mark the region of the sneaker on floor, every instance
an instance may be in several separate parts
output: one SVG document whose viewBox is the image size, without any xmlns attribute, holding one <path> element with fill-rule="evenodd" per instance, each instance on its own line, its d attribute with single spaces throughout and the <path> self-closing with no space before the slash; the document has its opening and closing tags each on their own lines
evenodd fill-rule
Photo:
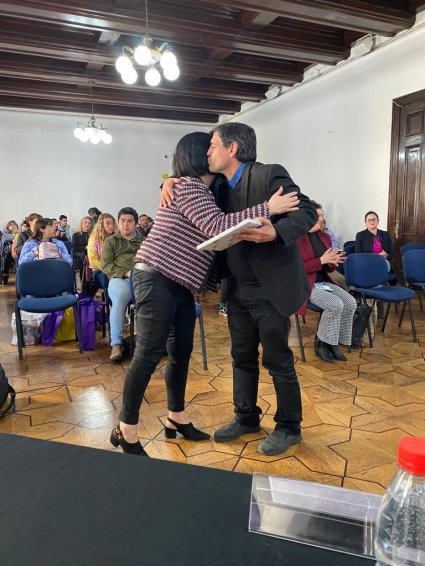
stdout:
<svg viewBox="0 0 425 566">
<path fill-rule="evenodd" d="M 227 306 L 223 305 L 224 306 L 220 306 L 219 311 L 219 315 L 221 315 L 227 317 Z"/>
<path fill-rule="evenodd" d="M 118 344 L 113 346 L 112 347 L 110 358 L 110 361 L 115 362 L 121 361 L 123 358 L 123 354 L 122 345 Z"/>
<path fill-rule="evenodd" d="M 274 430 L 273 433 L 262 441 L 259 446 L 258 451 L 263 454 L 269 456 L 282 454 L 288 450 L 290 446 L 298 444 L 301 442 L 301 433 L 291 433 L 286 431 Z"/>
</svg>

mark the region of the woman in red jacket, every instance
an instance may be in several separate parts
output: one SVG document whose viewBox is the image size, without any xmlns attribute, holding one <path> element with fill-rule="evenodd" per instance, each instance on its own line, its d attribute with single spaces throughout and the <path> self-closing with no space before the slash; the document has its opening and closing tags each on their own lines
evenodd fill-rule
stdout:
<svg viewBox="0 0 425 566">
<path fill-rule="evenodd" d="M 297 241 L 298 246 L 306 271 L 311 291 L 310 302 L 320 307 L 323 311 L 317 332 L 317 339 L 315 347 L 316 354 L 325 361 L 330 362 L 337 360 L 345 361 L 346 357 L 339 348 L 338 344 L 351 345 L 353 317 L 357 305 L 355 299 L 347 292 L 332 281 L 328 274 L 344 261 L 342 254 L 337 250 L 332 250 L 330 235 L 322 231 L 323 219 L 323 210 L 320 204 L 314 203 L 316 209 L 318 220 L 308 233 Z M 299 310 L 297 314 L 304 315 L 307 309 L 307 301 Z"/>
</svg>

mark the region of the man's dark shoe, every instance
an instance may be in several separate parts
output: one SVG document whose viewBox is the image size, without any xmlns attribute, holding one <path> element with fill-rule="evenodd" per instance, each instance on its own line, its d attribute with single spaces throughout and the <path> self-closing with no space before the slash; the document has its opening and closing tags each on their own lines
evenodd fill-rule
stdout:
<svg viewBox="0 0 425 566">
<path fill-rule="evenodd" d="M 318 356 L 324 361 L 333 363 L 334 362 L 334 358 L 330 349 L 330 347 L 327 343 L 320 341 L 322 340 L 317 340 L 316 346 L 315 347 L 315 351 Z"/>
<path fill-rule="evenodd" d="M 221 442 L 227 442 L 232 441 L 238 439 L 242 435 L 248 433 L 254 433 L 260 431 L 260 426 L 247 426 L 242 424 L 235 418 L 232 422 L 226 425 L 215 431 L 214 436 L 214 440 Z"/>
<path fill-rule="evenodd" d="M 338 346 L 339 345 L 329 345 L 329 348 L 334 359 L 341 361 L 347 361 L 347 359 L 345 355 L 343 354 Z"/>
<path fill-rule="evenodd" d="M 299 444 L 301 441 L 301 433 L 292 433 L 278 430 L 274 430 L 272 434 L 263 440 L 260 444 L 258 450 L 262 454 L 270 456 L 277 455 L 281 454 L 285 452 L 293 445 Z"/>
</svg>

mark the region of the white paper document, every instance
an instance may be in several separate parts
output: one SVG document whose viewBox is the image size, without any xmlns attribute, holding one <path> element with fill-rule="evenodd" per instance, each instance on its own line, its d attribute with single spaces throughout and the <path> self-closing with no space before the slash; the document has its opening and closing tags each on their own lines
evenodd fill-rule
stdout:
<svg viewBox="0 0 425 566">
<path fill-rule="evenodd" d="M 241 241 L 234 237 L 234 235 L 248 228 L 257 228 L 261 226 L 260 222 L 254 219 L 246 219 L 236 225 L 230 228 L 213 237 L 197 246 L 197 251 L 221 251 Z"/>
</svg>

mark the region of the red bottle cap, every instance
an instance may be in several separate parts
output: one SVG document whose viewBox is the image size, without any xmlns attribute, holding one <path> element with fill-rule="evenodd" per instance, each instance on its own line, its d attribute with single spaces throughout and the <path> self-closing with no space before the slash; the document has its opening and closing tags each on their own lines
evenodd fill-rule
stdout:
<svg viewBox="0 0 425 566">
<path fill-rule="evenodd" d="M 401 467 L 407 471 L 419 475 L 425 475 L 425 438 L 419 437 L 405 437 L 400 440 L 398 448 L 398 462 Z"/>
</svg>

